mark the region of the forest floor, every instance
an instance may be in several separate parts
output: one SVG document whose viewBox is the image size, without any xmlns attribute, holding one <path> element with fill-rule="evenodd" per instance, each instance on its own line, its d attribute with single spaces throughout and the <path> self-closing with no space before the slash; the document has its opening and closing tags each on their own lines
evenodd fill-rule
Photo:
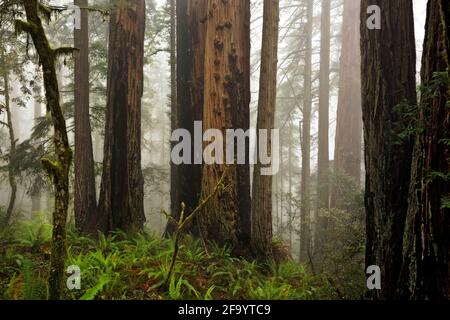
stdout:
<svg viewBox="0 0 450 320">
<path fill-rule="evenodd" d="M 182 243 L 172 279 L 167 289 L 163 290 L 161 286 L 167 273 L 173 252 L 173 241 L 142 233 L 132 236 L 121 233 L 116 233 L 107 237 L 101 235 L 97 241 L 77 234 L 69 228 L 67 241 L 68 253 L 66 266 L 79 266 L 81 273 L 81 290 L 65 290 L 65 300 L 80 299 L 84 300 L 101 299 L 113 300 L 118 299 L 146 300 L 183 299 L 235 299 L 239 300 L 256 299 L 339 299 L 338 295 L 324 276 L 313 276 L 305 267 L 290 259 L 284 262 L 263 264 L 232 256 L 229 249 L 210 244 L 206 250 L 202 242 L 189 236 L 185 237 Z M 30 220 L 0 233 L 0 299 L 16 299 L 37 300 L 46 298 L 46 277 L 49 265 L 50 251 L 51 225 Z"/>
</svg>

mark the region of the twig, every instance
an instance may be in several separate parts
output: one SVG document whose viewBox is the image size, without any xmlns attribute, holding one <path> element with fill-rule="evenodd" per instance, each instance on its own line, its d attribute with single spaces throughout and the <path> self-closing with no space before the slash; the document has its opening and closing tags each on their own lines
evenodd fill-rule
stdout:
<svg viewBox="0 0 450 320">
<path fill-rule="evenodd" d="M 167 215 L 167 213 L 163 212 L 170 220 L 175 222 L 177 229 L 175 232 L 175 237 L 174 250 L 169 270 L 163 285 L 163 288 L 167 290 L 171 279 L 172 278 L 177 257 L 179 250 L 179 242 L 182 236 L 185 229 L 194 219 L 198 214 L 202 212 L 204 208 L 211 199 L 216 196 L 219 191 L 225 189 L 223 184 L 226 174 L 226 167 L 219 181 L 215 187 L 212 193 L 204 199 L 200 201 L 200 204 L 192 212 L 189 216 L 185 218 L 186 205 L 183 202 L 181 205 L 182 210 L 181 211 L 180 218 L 178 222 L 171 216 Z"/>
</svg>

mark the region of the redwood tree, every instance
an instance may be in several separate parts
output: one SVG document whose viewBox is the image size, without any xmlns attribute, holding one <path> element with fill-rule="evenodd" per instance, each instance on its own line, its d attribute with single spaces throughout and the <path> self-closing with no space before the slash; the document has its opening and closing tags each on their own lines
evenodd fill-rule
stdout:
<svg viewBox="0 0 450 320">
<path fill-rule="evenodd" d="M 75 46 L 78 50 L 74 53 L 75 59 L 75 78 L 74 82 L 75 88 L 74 111 L 75 137 L 75 148 L 74 171 L 75 178 L 74 185 L 74 201 L 75 223 L 78 230 L 84 232 L 90 229 L 87 224 L 93 219 L 96 212 L 96 196 L 93 152 L 91 130 L 89 107 L 89 33 L 88 12 L 86 8 L 88 4 L 88 0 L 75 0 L 73 4 L 85 9 L 81 10 L 80 24 L 81 28 L 74 30 L 74 36 Z"/>
<path fill-rule="evenodd" d="M 206 34 L 207 0 L 178 0 L 176 4 L 177 22 L 177 66 L 176 70 L 177 104 L 172 111 L 176 113 L 176 119 L 172 119 L 172 130 L 181 128 L 189 131 L 192 137 L 194 136 L 194 121 L 202 121 L 203 112 L 204 68 L 205 40 Z M 180 203 L 185 202 L 187 213 L 191 212 L 199 203 L 201 191 L 201 182 L 202 166 L 194 163 L 194 147 L 192 143 L 191 154 L 191 164 L 172 165 L 171 202 L 172 215 L 177 219 L 181 209 Z M 170 234 L 174 232 L 175 226 L 169 222 L 166 232 Z"/>
<path fill-rule="evenodd" d="M 322 0 L 321 27 L 321 38 L 320 61 L 320 68 L 319 107 L 319 122 L 318 145 L 318 172 L 317 195 L 317 209 L 329 208 L 329 121 L 330 69 L 330 46 L 331 28 L 330 23 L 331 7 L 330 0 Z M 325 227 L 324 221 L 321 221 L 318 231 Z"/>
<path fill-rule="evenodd" d="M 263 29 L 260 82 L 258 106 L 257 130 L 264 129 L 270 131 L 274 129 L 276 104 L 277 84 L 278 29 L 279 24 L 279 0 L 264 0 Z M 252 203 L 252 234 L 251 241 L 254 252 L 258 257 L 266 258 L 270 258 L 272 254 L 272 176 L 268 175 L 262 175 L 261 168 L 261 164 L 258 160 L 254 168 L 253 176 Z M 271 150 L 272 143 L 270 134 L 268 134 L 268 141 L 267 150 Z"/>
<path fill-rule="evenodd" d="M 362 65 L 362 106 L 364 129 L 366 176 L 365 198 L 367 238 L 366 251 L 366 266 L 376 265 L 381 268 L 381 282 L 382 290 L 374 291 L 376 298 L 389 299 L 395 297 L 402 259 L 402 241 L 408 203 L 408 195 L 410 183 L 411 163 L 413 140 L 404 134 L 408 126 L 404 112 L 416 104 L 416 84 L 415 80 L 416 58 L 414 31 L 413 9 L 412 0 L 393 1 L 389 0 L 363 0 L 361 4 L 361 43 Z M 368 18 L 367 9 L 370 5 L 378 5 L 382 10 L 381 29 L 370 30 L 365 23 Z"/>
<path fill-rule="evenodd" d="M 143 92 L 143 64 L 145 24 L 145 0 L 119 0 L 114 3 L 110 16 L 108 71 L 108 95 L 106 119 L 103 170 L 99 204 L 99 218 L 96 222 L 96 227 L 104 232 L 116 229 L 131 230 L 140 230 L 145 222 L 143 186 L 143 176 L 141 166 L 141 100 Z"/>
<path fill-rule="evenodd" d="M 299 255 L 301 263 L 308 261 L 308 253 L 311 241 L 311 228 L 310 224 L 311 204 L 311 170 L 310 166 L 311 160 L 311 124 L 312 102 L 312 48 L 313 26 L 313 22 L 314 4 L 313 0 L 307 0 L 306 4 L 307 6 L 306 10 L 307 18 L 305 30 L 305 60 L 304 83 L 303 106 L 302 135 L 302 140 L 301 144 L 302 156 L 301 189 L 301 214 L 300 237 L 300 251 Z"/>
<path fill-rule="evenodd" d="M 337 110 L 334 165 L 334 171 L 338 174 L 342 173 L 347 175 L 353 179 L 355 183 L 359 185 L 361 180 L 362 126 L 361 93 L 361 72 L 360 29 L 359 31 L 360 19 L 360 0 L 345 0 L 344 5 L 342 35 L 342 45 L 340 65 L 339 94 L 339 98 Z M 331 201 L 333 207 L 342 208 L 343 205 L 341 200 L 344 190 L 340 190 L 338 184 L 333 184 Z"/>
<path fill-rule="evenodd" d="M 206 25 L 207 25 L 205 52 L 204 99 L 203 122 L 204 130 L 213 129 L 222 130 L 225 138 L 225 129 L 242 129 L 246 131 L 249 127 L 250 77 L 250 0 L 234 1 L 208 0 Z M 199 219 L 202 235 L 205 239 L 215 241 L 220 244 L 226 244 L 237 245 L 239 240 L 249 239 L 250 233 L 250 186 L 249 165 L 247 160 L 246 165 L 232 165 L 227 168 L 225 180 L 226 189 L 208 203 Z M 225 169 L 224 165 L 216 164 L 210 165 L 204 164 L 202 171 L 202 197 L 212 194 Z M 248 140 L 246 150 L 248 159 Z"/>
<path fill-rule="evenodd" d="M 428 2 L 426 30 L 423 52 L 421 80 L 422 91 L 417 128 L 418 137 L 416 141 L 413 158 L 411 184 L 408 210 L 403 249 L 405 254 L 399 291 L 401 297 L 411 299 L 421 299 L 444 300 L 450 298 L 450 185 L 448 179 L 450 168 L 450 111 L 448 103 L 450 99 L 449 63 L 450 55 L 450 8 L 447 1 L 441 0 L 433 0 Z"/>
</svg>

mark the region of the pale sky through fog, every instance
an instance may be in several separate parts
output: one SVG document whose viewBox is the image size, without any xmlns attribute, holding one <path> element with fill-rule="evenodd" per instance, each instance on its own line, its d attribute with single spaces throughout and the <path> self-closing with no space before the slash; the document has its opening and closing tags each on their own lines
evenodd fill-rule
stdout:
<svg viewBox="0 0 450 320">
<path fill-rule="evenodd" d="M 415 27 L 416 41 L 416 50 L 418 54 L 417 57 L 418 75 L 420 75 L 421 56 L 423 49 L 423 44 L 425 29 L 426 12 L 426 8 L 427 0 L 413 0 L 414 6 Z"/>
<path fill-rule="evenodd" d="M 417 47 L 418 52 L 422 52 L 422 43 L 424 35 L 424 29 L 426 13 L 426 6 L 427 0 L 413 0 L 414 6 L 414 12 L 416 25 L 415 26 L 416 31 Z M 71 3 L 74 1 L 64 0 L 54 0 L 49 2 L 57 5 L 61 5 Z M 155 0 L 157 5 L 163 5 L 167 0 Z M 91 4 L 96 2 L 91 0 Z M 263 0 L 258 0 L 261 1 Z"/>
<path fill-rule="evenodd" d="M 421 56 L 423 43 L 424 33 L 424 29 L 426 17 L 426 10 L 427 0 L 412 0 L 414 5 L 415 34 L 416 34 L 417 63 L 417 76 L 419 82 L 420 78 Z M 334 158 L 334 129 L 332 126 L 330 129 L 330 159 Z M 51 0 L 50 3 L 57 5 L 63 5 L 73 3 L 73 0 Z M 252 41 L 252 50 L 259 50 L 260 46 L 260 38 L 256 41 Z M 252 82 L 257 89 L 258 83 L 259 75 L 256 75 L 252 78 Z M 320 14 L 320 0 L 315 0 L 315 10 L 318 10 L 317 14 Z M 155 0 L 155 3 L 159 6 L 164 5 L 167 0 Z M 289 0 L 280 0 L 280 4 L 287 2 Z M 93 4 L 97 1 L 93 0 L 90 0 L 90 4 Z M 329 111 L 335 114 L 335 110 L 333 109 Z M 257 32 L 262 32 L 262 30 L 253 30 Z M 261 29 L 261 26 L 257 26 L 256 25 L 257 29 Z M 258 1 L 263 1 L 261 0 L 254 0 L 251 2 Z M 262 11 L 257 14 L 262 15 Z M 257 98 L 257 96 L 253 98 Z"/>
</svg>

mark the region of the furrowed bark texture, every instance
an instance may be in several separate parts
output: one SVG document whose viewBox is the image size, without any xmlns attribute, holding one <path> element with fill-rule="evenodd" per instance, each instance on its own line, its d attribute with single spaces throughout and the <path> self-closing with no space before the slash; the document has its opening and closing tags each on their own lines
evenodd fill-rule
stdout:
<svg viewBox="0 0 450 320">
<path fill-rule="evenodd" d="M 401 297 L 409 299 L 421 299 L 444 300 L 449 298 L 450 252 L 450 208 L 443 203 L 450 195 L 450 185 L 448 179 L 438 175 L 433 177 L 433 173 L 439 173 L 445 176 L 450 172 L 450 111 L 449 107 L 450 95 L 450 84 L 448 79 L 450 51 L 450 6 L 447 1 L 439 0 L 428 1 L 426 32 L 423 53 L 421 79 L 422 90 L 418 128 L 418 136 L 414 150 L 409 205 L 404 241 L 404 260 L 399 293 Z"/>
<path fill-rule="evenodd" d="M 208 0 L 177 0 L 177 93 L 178 97 L 177 110 L 177 123 L 172 124 L 177 128 L 187 129 L 194 138 L 194 121 L 202 121 L 203 113 L 204 73 L 204 62 L 206 31 L 207 12 Z M 196 208 L 200 201 L 202 174 L 202 168 L 200 164 L 194 164 L 194 144 L 192 143 L 191 153 L 192 157 L 190 165 L 182 164 L 173 169 L 176 176 L 173 187 L 175 191 L 171 200 L 172 215 L 178 221 L 182 201 L 186 206 L 186 212 L 189 213 Z M 168 222 L 166 233 L 171 234 L 175 232 L 176 226 Z M 194 232 L 196 224 L 188 228 Z"/>
<path fill-rule="evenodd" d="M 143 92 L 143 61 L 145 26 L 145 1 L 119 0 L 111 12 L 110 23 L 109 58 L 108 69 L 108 97 L 106 121 L 103 172 L 99 204 L 99 215 L 98 228 L 103 231 L 108 231 L 119 229 L 132 231 L 141 230 L 145 221 L 143 194 L 143 178 L 141 166 L 141 100 Z"/>
<path fill-rule="evenodd" d="M 395 297 L 402 260 L 402 241 L 407 209 L 413 144 L 410 138 L 403 139 L 400 137 L 407 125 L 401 107 L 407 105 L 416 106 L 416 83 L 415 79 L 416 61 L 412 0 L 375 0 L 363 0 L 361 4 L 362 101 L 362 107 L 364 127 L 366 173 L 366 187 L 365 196 L 367 237 L 366 252 L 366 266 L 375 265 L 381 267 L 382 289 L 373 293 L 376 299 L 391 299 Z M 378 5 L 381 9 L 381 30 L 369 30 L 365 23 L 368 18 L 367 9 L 370 5 Z"/>
<path fill-rule="evenodd" d="M 234 1 L 208 0 L 207 25 L 205 56 L 205 69 L 203 122 L 204 130 L 213 129 L 222 130 L 224 138 L 226 129 L 242 129 L 246 131 L 249 127 L 250 73 L 250 0 Z M 225 180 L 226 190 L 221 191 L 216 198 L 211 200 L 205 208 L 203 214 L 199 216 L 199 223 L 204 238 L 222 244 L 238 245 L 239 240 L 248 239 L 251 231 L 250 214 L 250 187 L 249 166 L 247 160 L 246 165 L 232 165 L 228 167 Z M 224 165 L 215 164 L 202 166 L 202 197 L 211 194 L 223 173 Z M 246 148 L 248 158 L 248 147 Z"/>
</svg>

